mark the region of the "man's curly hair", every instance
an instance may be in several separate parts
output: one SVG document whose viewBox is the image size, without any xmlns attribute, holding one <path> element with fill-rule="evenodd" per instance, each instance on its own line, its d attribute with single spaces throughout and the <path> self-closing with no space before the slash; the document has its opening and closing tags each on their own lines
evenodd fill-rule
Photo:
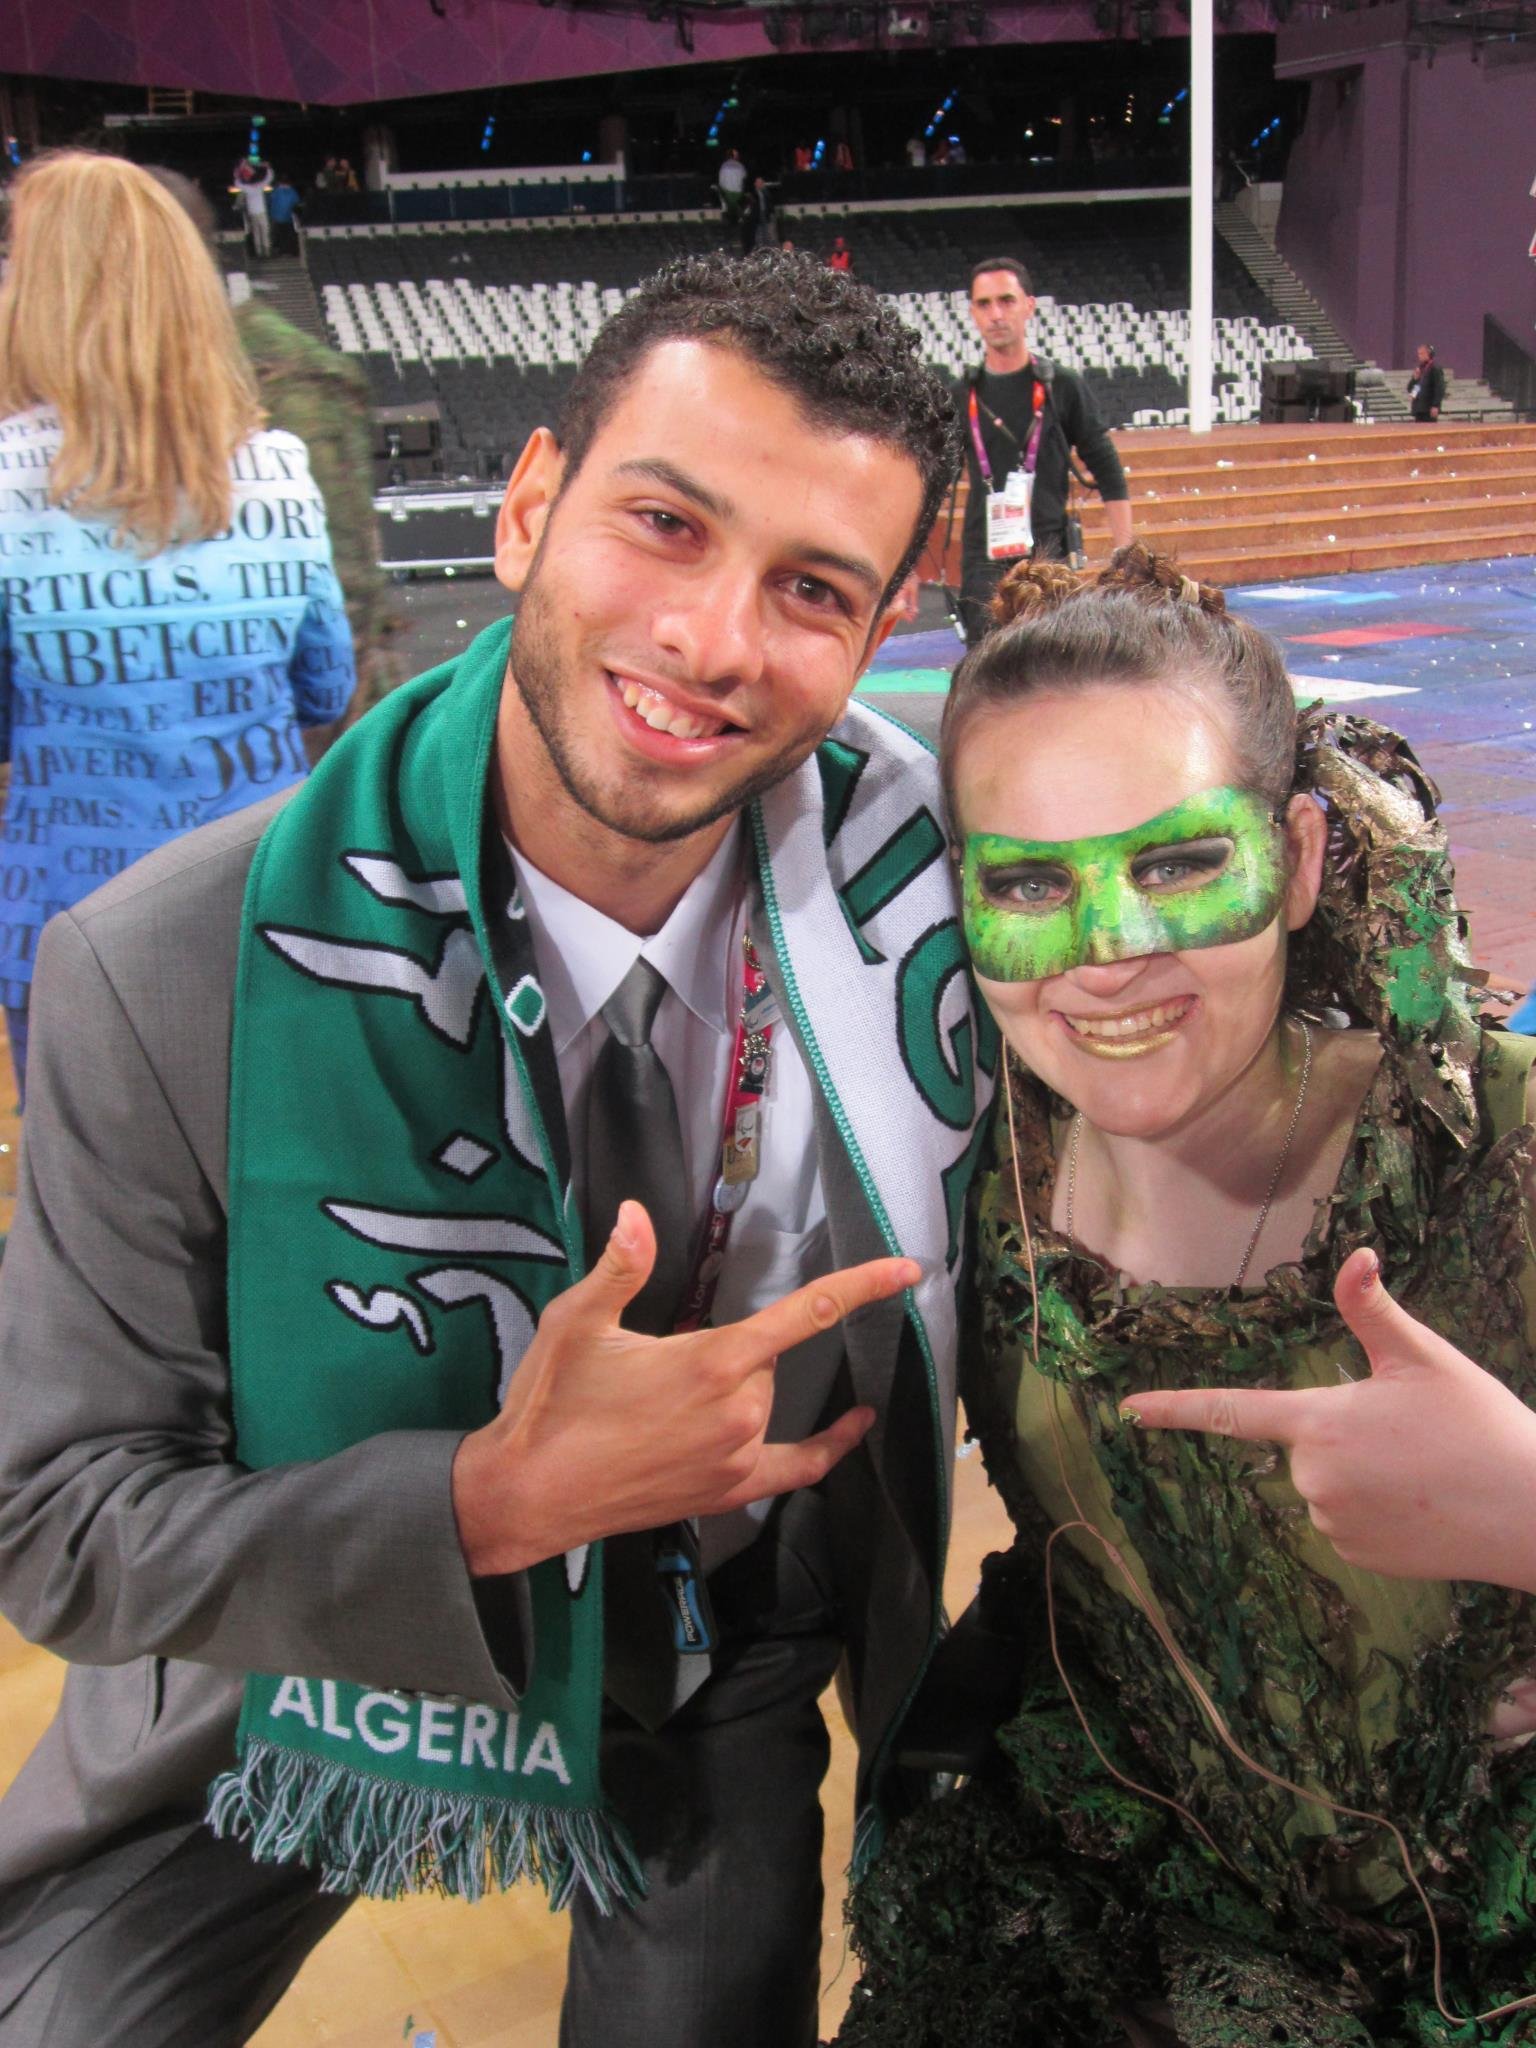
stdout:
<svg viewBox="0 0 1536 2048">
<path fill-rule="evenodd" d="M 676 260 L 655 273 L 601 329 L 562 406 L 557 432 L 571 478 L 579 468 L 602 425 L 652 348 L 668 340 L 712 340 L 734 348 L 796 401 L 808 420 L 834 434 L 867 436 L 909 456 L 923 483 L 922 505 L 912 539 L 886 595 L 893 593 L 915 563 L 959 464 L 957 416 L 946 383 L 920 361 L 917 338 L 871 288 L 805 254 L 764 253 L 745 258 L 718 253 Z"/>
</svg>

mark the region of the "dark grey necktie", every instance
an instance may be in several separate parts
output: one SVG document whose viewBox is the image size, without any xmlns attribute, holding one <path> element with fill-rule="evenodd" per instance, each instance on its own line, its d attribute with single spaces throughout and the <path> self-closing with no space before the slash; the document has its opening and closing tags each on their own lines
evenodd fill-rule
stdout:
<svg viewBox="0 0 1536 2048">
<path fill-rule="evenodd" d="M 672 1331 L 688 1275 L 693 1218 L 686 1182 L 681 1134 L 674 1090 L 662 1061 L 650 1042 L 656 1014 L 668 985 L 661 972 L 639 957 L 601 1013 L 610 1035 L 595 1061 L 588 1102 L 586 1208 L 590 1260 L 599 1257 L 623 1199 L 639 1200 L 649 1211 L 657 1243 L 656 1265 L 646 1287 L 625 1312 L 624 1323 L 632 1329 L 658 1335 Z"/>
<path fill-rule="evenodd" d="M 672 1332 L 689 1274 L 694 1219 L 686 1182 L 679 1117 L 671 1081 L 649 1038 L 667 983 L 658 970 L 640 957 L 601 1012 L 610 1034 L 593 1067 L 587 1114 L 586 1220 L 590 1262 L 600 1256 L 622 1200 L 639 1200 L 648 1210 L 656 1236 L 657 1256 L 651 1279 L 623 1314 L 627 1328 L 662 1336 Z M 645 1727 L 656 1729 L 709 1674 L 708 1654 L 679 1655 L 674 1646 L 668 1589 L 677 1579 L 658 1571 L 659 1560 L 682 1557 L 697 1571 L 697 1543 L 688 1526 L 623 1534 L 605 1543 L 605 1685 L 610 1696 Z"/>
</svg>

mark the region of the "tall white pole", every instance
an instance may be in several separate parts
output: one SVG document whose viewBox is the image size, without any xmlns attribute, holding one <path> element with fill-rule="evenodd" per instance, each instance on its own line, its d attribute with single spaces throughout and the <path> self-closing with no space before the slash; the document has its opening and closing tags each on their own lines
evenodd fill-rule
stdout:
<svg viewBox="0 0 1536 2048">
<path fill-rule="evenodd" d="M 1214 52 L 1213 0 L 1192 0 L 1190 28 L 1191 78 L 1190 101 L 1191 175 L 1190 179 L 1191 283 L 1188 405 L 1191 431 L 1209 432 L 1213 422 L 1212 380 L 1214 184 L 1213 56 Z"/>
</svg>

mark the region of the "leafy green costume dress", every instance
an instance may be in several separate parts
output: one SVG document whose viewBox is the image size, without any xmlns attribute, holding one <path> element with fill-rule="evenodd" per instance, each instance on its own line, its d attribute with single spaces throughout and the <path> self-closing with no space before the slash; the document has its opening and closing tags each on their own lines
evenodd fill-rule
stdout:
<svg viewBox="0 0 1536 2048">
<path fill-rule="evenodd" d="M 1337 1817 L 1259 1779 L 1219 1744 L 1099 1545 L 1078 1532 L 1056 1542 L 1052 1567 L 1061 1658 L 1099 1745 L 1125 1775 L 1185 1805 L 1205 1827 L 1225 1862 L 1175 1812 L 1120 1786 L 1094 1755 L 1051 1658 L 1045 1617 L 1044 1543 L 1074 1511 L 1061 1474 L 1149 1591 L 1240 1744 L 1276 1774 L 1400 1825 L 1440 1923 L 1450 2009 L 1472 2015 L 1536 1990 L 1536 1745 L 1495 1744 L 1485 1731 L 1502 1684 L 1536 1667 L 1536 1600 L 1495 1586 L 1394 1581 L 1349 1568 L 1315 1531 L 1274 1447 L 1121 1424 L 1117 1404 L 1138 1389 L 1215 1384 L 1322 1386 L 1365 1369 L 1331 1302 L 1331 1280 L 1351 1249 L 1373 1244 L 1399 1301 L 1522 1394 L 1536 1401 L 1536 1280 L 1525 1205 L 1525 1085 L 1536 1043 L 1480 1028 L 1434 792 L 1403 742 L 1362 720 L 1315 715 L 1304 722 L 1298 785 L 1318 791 L 1330 818 L 1324 898 L 1292 956 L 1290 1001 L 1301 1014 L 1375 1028 L 1385 1048 L 1332 1196 L 1320 1204 L 1303 1256 L 1246 1292 L 1131 1286 L 1050 1229 L 1056 1104 L 1017 1064 L 1010 1071 L 1035 1280 L 1030 1277 L 1003 1107 L 977 1198 L 978 1298 L 960 1369 L 968 1414 L 1018 1537 L 991 1577 L 1026 1648 L 1025 1697 L 991 1767 L 903 1823 L 856 1891 L 850 1911 L 865 1971 L 839 2042 L 863 2048 L 1088 2048 L 1127 2040 L 1122 2015 L 1151 2012 L 1189 2048 L 1536 2041 L 1536 2007 L 1484 2025 L 1451 2025 L 1435 2007 L 1429 1925 L 1385 1828 Z"/>
</svg>

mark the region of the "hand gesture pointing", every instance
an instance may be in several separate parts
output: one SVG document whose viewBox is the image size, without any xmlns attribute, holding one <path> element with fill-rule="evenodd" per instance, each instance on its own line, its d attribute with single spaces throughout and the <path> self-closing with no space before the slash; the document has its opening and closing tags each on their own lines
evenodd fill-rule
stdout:
<svg viewBox="0 0 1536 2048">
<path fill-rule="evenodd" d="M 719 1512 L 815 1483 L 861 1440 L 875 1418 L 870 1407 L 851 1408 L 823 1431 L 794 1445 L 766 1443 L 778 1355 L 860 1309 L 917 1284 L 922 1270 L 908 1258 L 885 1258 L 819 1278 L 736 1324 L 660 1338 L 625 1330 L 619 1318 L 644 1285 L 655 1261 L 655 1237 L 645 1208 L 626 1200 L 603 1253 L 588 1274 L 547 1306 L 495 1420 L 462 1439 L 453 1468 L 453 1501 L 462 1550 L 475 1576 L 510 1572 L 605 1536 Z"/>
<path fill-rule="evenodd" d="M 1382 1286 L 1375 1252 L 1361 1249 L 1344 1262 L 1333 1290 L 1340 1314 L 1365 1353 L 1369 1373 L 1352 1384 L 1292 1390 L 1239 1388 L 1155 1391 L 1127 1397 L 1121 1411 L 1147 1427 L 1191 1429 L 1283 1445 L 1289 1453 L 1291 1478 L 1315 1525 L 1347 1563 L 1385 1576 L 1476 1580 L 1536 1591 L 1536 1414 L 1495 1377 L 1409 1315 Z"/>
</svg>

